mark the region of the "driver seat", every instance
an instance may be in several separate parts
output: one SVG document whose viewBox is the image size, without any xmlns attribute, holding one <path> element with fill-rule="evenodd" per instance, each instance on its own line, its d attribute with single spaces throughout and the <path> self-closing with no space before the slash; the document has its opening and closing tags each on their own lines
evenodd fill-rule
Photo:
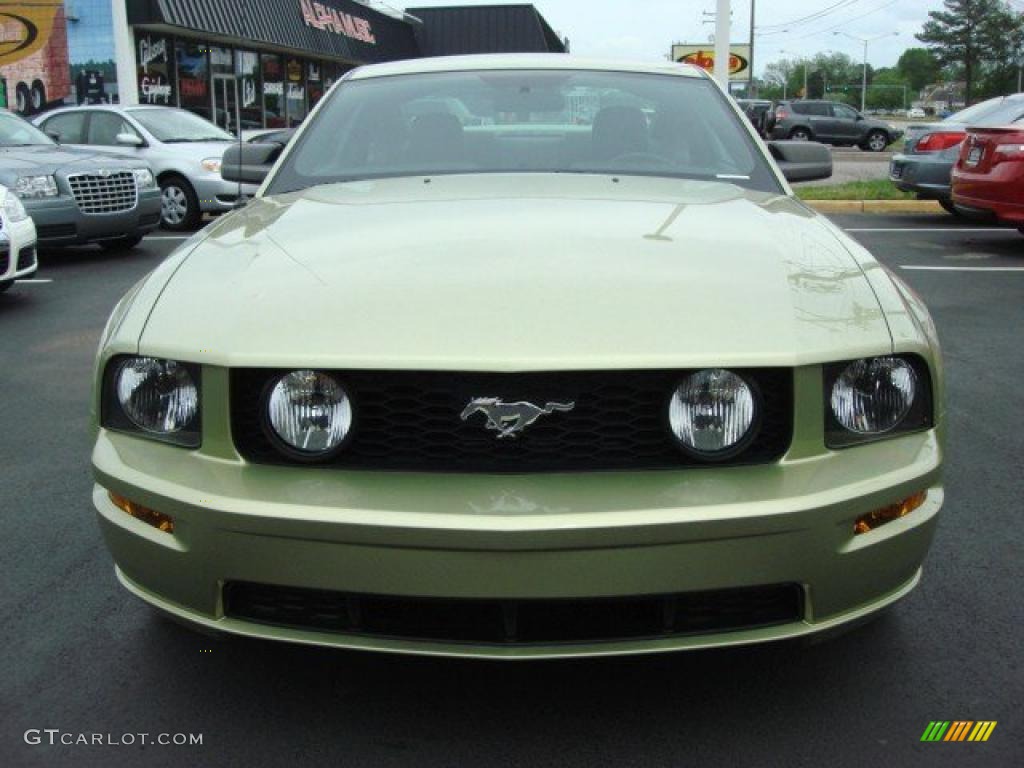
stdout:
<svg viewBox="0 0 1024 768">
<path fill-rule="evenodd" d="M 625 154 L 649 151 L 648 121 L 642 110 L 636 107 L 618 106 L 611 106 L 601 109 L 595 116 L 592 127 L 592 157 L 597 160 L 609 160 Z"/>
</svg>

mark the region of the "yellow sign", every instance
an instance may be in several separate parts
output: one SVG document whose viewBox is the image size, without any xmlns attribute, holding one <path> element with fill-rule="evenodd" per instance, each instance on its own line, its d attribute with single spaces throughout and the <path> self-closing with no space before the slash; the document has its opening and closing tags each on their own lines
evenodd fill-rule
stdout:
<svg viewBox="0 0 1024 768">
<path fill-rule="evenodd" d="M 713 44 L 696 45 L 688 44 L 673 44 L 672 49 L 672 60 L 676 62 L 696 65 L 712 73 L 714 69 L 715 53 Z M 730 46 L 729 74 L 730 80 L 745 81 L 749 79 L 750 44 L 735 44 Z"/>
<path fill-rule="evenodd" d="M 63 5 L 64 0 L 35 0 L 30 2 L 3 3 L 0 7 L 0 66 L 11 64 L 33 54 L 44 46 L 50 38 L 57 12 Z"/>
</svg>

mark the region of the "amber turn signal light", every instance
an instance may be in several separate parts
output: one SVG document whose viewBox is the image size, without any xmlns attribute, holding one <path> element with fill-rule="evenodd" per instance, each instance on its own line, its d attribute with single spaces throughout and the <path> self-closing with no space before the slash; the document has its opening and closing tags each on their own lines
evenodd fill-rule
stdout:
<svg viewBox="0 0 1024 768">
<path fill-rule="evenodd" d="M 108 495 L 113 504 L 127 514 L 164 532 L 174 533 L 174 522 L 173 518 L 134 502 L 109 490 Z"/>
<path fill-rule="evenodd" d="M 854 535 L 867 533 L 887 523 L 905 516 L 922 505 L 927 497 L 927 491 L 921 491 L 901 501 L 873 511 L 858 518 L 854 525 Z"/>
</svg>

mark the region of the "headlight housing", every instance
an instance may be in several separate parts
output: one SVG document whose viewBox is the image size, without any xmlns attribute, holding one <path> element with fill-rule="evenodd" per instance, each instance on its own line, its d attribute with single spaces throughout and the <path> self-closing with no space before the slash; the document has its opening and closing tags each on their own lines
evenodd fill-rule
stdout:
<svg viewBox="0 0 1024 768">
<path fill-rule="evenodd" d="M 201 160 L 201 166 L 206 170 L 213 173 L 220 173 L 222 164 L 222 158 L 218 157 L 212 157 Z"/>
<path fill-rule="evenodd" d="M 156 187 L 156 182 L 152 172 L 148 168 L 133 169 L 137 187 L 140 190 L 152 189 Z"/>
<path fill-rule="evenodd" d="M 53 197 L 58 195 L 58 190 L 55 178 L 51 175 L 37 175 L 33 176 L 19 176 L 14 187 L 14 191 L 19 197 L 27 199 Z"/>
<path fill-rule="evenodd" d="M 670 430 L 682 449 L 695 457 L 711 461 L 729 458 L 743 450 L 754 436 L 760 411 L 760 397 L 754 386 L 737 373 L 723 369 L 708 369 L 691 374 L 676 387 L 669 402 L 668 414 Z"/>
<path fill-rule="evenodd" d="M 312 370 L 298 370 L 283 375 L 268 386 L 264 398 L 264 428 L 273 443 L 289 457 L 306 461 L 323 460 L 335 454 L 343 447 L 351 433 L 353 421 L 353 410 L 351 400 L 345 388 L 332 375 Z"/>
<path fill-rule="evenodd" d="M 879 356 L 825 366 L 826 445 L 831 448 L 848 446 L 898 434 L 930 428 L 933 421 L 929 370 L 925 362 L 916 356 Z"/>
<path fill-rule="evenodd" d="M 21 222 L 28 218 L 28 215 L 18 196 L 4 189 L 0 189 L 0 199 L 2 199 L 3 215 L 2 219 L 15 223 Z"/>
<path fill-rule="evenodd" d="M 102 417 L 103 426 L 119 431 L 132 433 L 188 447 L 198 447 L 201 441 L 199 392 L 200 366 L 164 359 L 140 356 L 124 356 L 111 360 L 105 372 Z"/>
</svg>

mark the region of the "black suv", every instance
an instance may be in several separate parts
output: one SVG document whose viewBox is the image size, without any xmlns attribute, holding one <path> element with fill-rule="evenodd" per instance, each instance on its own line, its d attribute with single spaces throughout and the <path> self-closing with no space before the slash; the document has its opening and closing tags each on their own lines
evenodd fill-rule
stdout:
<svg viewBox="0 0 1024 768">
<path fill-rule="evenodd" d="M 769 118 L 768 135 L 773 139 L 812 140 L 835 145 L 856 145 L 867 151 L 881 152 L 891 143 L 903 135 L 902 131 L 889 123 L 865 117 L 847 104 L 821 100 L 794 100 L 777 102 L 773 113 Z"/>
</svg>

